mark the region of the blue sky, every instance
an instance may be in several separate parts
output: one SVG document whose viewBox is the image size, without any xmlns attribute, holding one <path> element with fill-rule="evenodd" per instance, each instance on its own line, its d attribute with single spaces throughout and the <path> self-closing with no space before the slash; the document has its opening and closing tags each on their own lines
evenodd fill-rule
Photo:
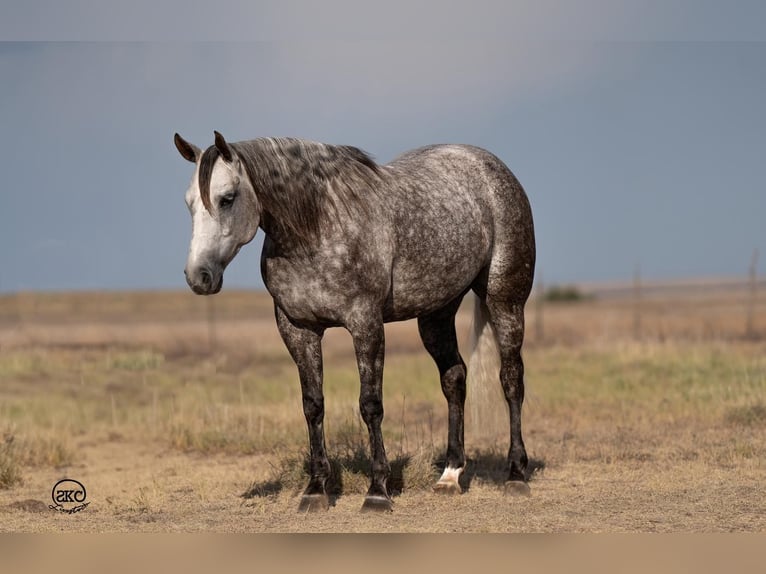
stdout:
<svg viewBox="0 0 766 574">
<path fill-rule="evenodd" d="M 164 38 L 156 18 L 142 30 L 139 17 L 124 16 L 127 29 L 97 13 L 77 20 L 60 15 L 61 27 L 33 22 L 33 15 L 45 2 L 36 1 L 8 9 L 0 32 L 0 124 L 3 136 L 0 142 L 0 290 L 185 288 L 183 271 L 191 224 L 183 199 L 192 169 L 176 152 L 171 138 L 176 130 L 199 146 L 209 146 L 215 128 L 232 141 L 269 135 L 294 136 L 359 146 L 384 163 L 409 148 L 436 142 L 465 142 L 489 148 L 506 162 L 526 188 L 532 205 L 538 240 L 538 264 L 548 283 L 628 279 L 638 262 L 647 278 L 744 275 L 753 247 L 766 253 L 766 112 L 766 44 L 755 22 L 766 23 L 766 10 L 758 3 L 648 2 L 601 10 L 568 12 L 571 3 L 549 3 L 548 13 L 519 2 L 518 11 L 465 13 L 442 11 L 428 34 L 415 34 L 418 22 L 434 23 L 428 11 L 414 11 L 399 29 L 389 10 L 365 35 L 325 11 L 280 12 L 271 4 L 258 3 L 261 41 L 231 42 L 214 17 L 207 28 L 188 14 L 169 29 L 191 31 Z M 261 287 L 258 265 L 262 233 L 229 266 L 224 287 Z M 247 32 L 227 13 L 237 40 Z M 513 24 L 520 34 L 506 34 L 500 16 Z M 159 20 L 173 21 L 175 12 L 159 10 Z M 539 35 L 519 22 L 545 28 Z M 56 42 L 74 39 L 100 40 L 96 42 Z M 54 17 L 57 3 L 46 4 Z"/>
</svg>

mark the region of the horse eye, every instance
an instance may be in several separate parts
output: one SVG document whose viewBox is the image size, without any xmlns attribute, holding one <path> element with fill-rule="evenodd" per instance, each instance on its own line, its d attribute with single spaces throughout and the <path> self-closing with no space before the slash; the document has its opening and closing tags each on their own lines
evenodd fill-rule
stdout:
<svg viewBox="0 0 766 574">
<path fill-rule="evenodd" d="M 222 196 L 219 201 L 219 208 L 226 208 L 231 206 L 235 200 L 236 194 L 233 193 Z"/>
</svg>

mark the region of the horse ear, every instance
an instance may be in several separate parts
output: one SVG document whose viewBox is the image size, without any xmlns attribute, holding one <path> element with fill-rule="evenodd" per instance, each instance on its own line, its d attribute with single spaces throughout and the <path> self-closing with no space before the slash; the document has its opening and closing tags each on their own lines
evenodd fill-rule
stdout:
<svg viewBox="0 0 766 574">
<path fill-rule="evenodd" d="M 233 160 L 233 154 L 228 144 L 225 140 L 222 134 L 221 135 L 218 131 L 214 131 L 215 139 L 215 146 L 218 150 L 226 162 L 231 163 Z"/>
<path fill-rule="evenodd" d="M 201 150 L 199 148 L 183 139 L 178 133 L 175 133 L 174 140 L 175 145 L 182 157 L 183 157 L 190 162 L 196 163 L 201 154 Z"/>
</svg>

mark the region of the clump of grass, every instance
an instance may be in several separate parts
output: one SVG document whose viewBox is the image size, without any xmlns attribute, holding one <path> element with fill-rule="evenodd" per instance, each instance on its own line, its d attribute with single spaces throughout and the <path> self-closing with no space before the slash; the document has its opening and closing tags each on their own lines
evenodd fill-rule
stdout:
<svg viewBox="0 0 766 574">
<path fill-rule="evenodd" d="M 156 485 L 148 486 L 142 486 L 138 489 L 138 493 L 131 499 L 132 504 L 129 509 L 135 512 L 143 514 L 157 512 L 159 509 L 159 494 Z"/>
<path fill-rule="evenodd" d="M 766 425 L 766 405 L 759 403 L 751 405 L 739 406 L 728 409 L 725 415 L 725 420 L 729 425 L 744 426 L 759 426 Z"/>
<path fill-rule="evenodd" d="M 193 427 L 181 424 L 176 424 L 171 428 L 170 441 L 173 447 L 183 452 L 195 452 L 203 454 L 213 454 L 217 453 L 250 455 L 262 450 L 260 442 L 242 429 L 229 429 L 215 428 L 209 429 Z"/>
<path fill-rule="evenodd" d="M 287 456 L 279 459 L 276 464 L 271 464 L 270 476 L 266 481 L 253 483 L 242 496 L 245 498 L 264 497 L 275 495 L 282 491 L 290 491 L 294 494 L 298 494 L 306 485 L 308 477 L 308 453 L 298 456 Z"/>
<path fill-rule="evenodd" d="M 16 451 L 13 442 L 13 437 L 6 436 L 0 444 L 0 489 L 8 489 L 22 482 L 20 465 Z"/>
<path fill-rule="evenodd" d="M 428 490 L 432 488 L 438 479 L 439 473 L 435 461 L 439 455 L 434 449 L 423 447 L 407 458 L 406 464 L 403 464 L 402 477 L 403 487 L 409 490 Z"/>
<path fill-rule="evenodd" d="M 107 368 L 135 371 L 142 371 L 160 367 L 164 362 L 164 355 L 153 351 L 141 351 L 139 352 L 129 352 L 112 355 L 110 352 L 107 357 Z"/>
<path fill-rule="evenodd" d="M 44 353 L 40 351 L 19 351 L 6 354 L 0 358 L 0 378 L 32 378 L 45 376 L 47 371 Z"/>
<path fill-rule="evenodd" d="M 406 490 L 410 491 L 427 490 L 433 486 L 438 478 L 438 471 L 435 464 L 437 454 L 435 449 L 427 447 L 421 447 L 414 454 L 403 453 L 389 460 L 391 470 L 387 483 L 388 490 L 391 495 L 398 495 Z M 369 446 L 365 441 L 361 441 L 352 448 L 330 457 L 337 483 L 334 487 L 338 494 L 365 494 L 370 484 L 371 461 L 369 453 Z"/>
<path fill-rule="evenodd" d="M 573 285 L 565 285 L 561 286 L 555 285 L 546 290 L 543 297 L 545 301 L 552 302 L 578 302 L 590 299 L 592 297 L 585 294 L 577 287 Z"/>
<path fill-rule="evenodd" d="M 41 467 L 45 466 L 58 467 L 70 465 L 73 459 L 73 454 L 71 450 L 66 444 L 56 437 L 41 437 L 37 436 L 29 437 L 17 436 L 13 431 L 7 431 L 2 434 L 2 440 L 0 444 L 0 488 L 10 488 L 22 482 L 22 467 Z"/>
<path fill-rule="evenodd" d="M 19 439 L 19 457 L 22 465 L 26 466 L 37 467 L 49 466 L 50 467 L 62 467 L 71 465 L 75 456 L 69 446 L 59 439 L 54 437 L 32 437 Z"/>
<path fill-rule="evenodd" d="M 277 448 L 293 447 L 303 444 L 305 437 L 302 427 L 298 428 L 281 419 L 279 412 L 267 414 L 262 412 L 254 414 L 248 407 L 228 404 L 211 405 L 178 415 L 172 421 L 167 432 L 170 439 L 170 446 L 183 452 L 195 452 L 203 454 L 223 454 L 246 455 L 268 452 Z"/>
</svg>

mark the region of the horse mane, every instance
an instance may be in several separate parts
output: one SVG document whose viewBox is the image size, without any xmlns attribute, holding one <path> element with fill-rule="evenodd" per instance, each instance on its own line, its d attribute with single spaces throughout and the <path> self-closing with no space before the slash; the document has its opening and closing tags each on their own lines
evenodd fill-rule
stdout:
<svg viewBox="0 0 766 574">
<path fill-rule="evenodd" d="M 377 190 L 382 176 L 379 166 L 367 153 L 355 147 L 333 145 L 292 138 L 264 138 L 229 144 L 241 161 L 266 215 L 272 224 L 289 234 L 292 239 L 304 247 L 314 243 L 319 237 L 324 226 L 341 216 L 342 210 L 349 214 L 360 209 L 366 211 L 366 195 Z M 199 185 L 201 200 L 207 210 L 211 212 L 210 182 L 214 165 L 221 153 L 214 145 L 203 151 L 199 169 Z"/>
</svg>

